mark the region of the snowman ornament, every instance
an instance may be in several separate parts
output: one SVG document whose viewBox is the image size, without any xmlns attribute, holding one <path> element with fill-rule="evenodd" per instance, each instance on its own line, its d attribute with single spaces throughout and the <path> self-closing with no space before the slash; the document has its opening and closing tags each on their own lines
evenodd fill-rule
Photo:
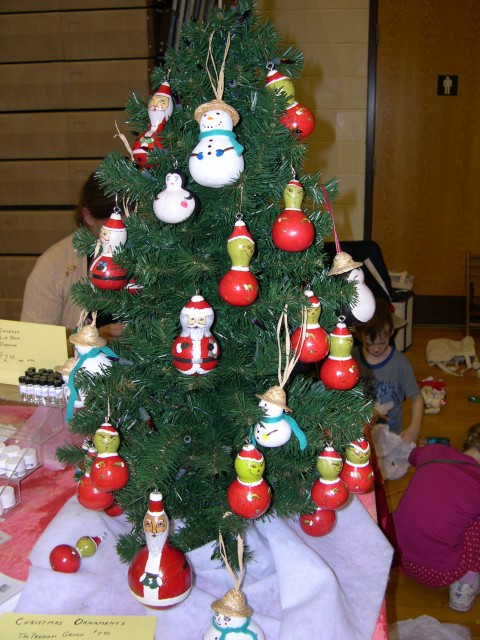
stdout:
<svg viewBox="0 0 480 640">
<path fill-rule="evenodd" d="M 194 111 L 194 117 L 199 124 L 200 132 L 199 139 L 190 156 L 189 163 L 189 170 L 192 177 L 198 184 L 209 187 L 219 188 L 236 181 L 244 170 L 243 147 L 237 140 L 232 128 L 239 122 L 239 114 L 235 109 L 223 101 L 217 99 L 201 105 Z"/>
<path fill-rule="evenodd" d="M 166 223 L 177 224 L 187 219 L 195 212 L 197 204 L 196 196 L 184 188 L 186 178 L 182 172 L 176 170 L 172 170 L 165 176 L 166 189 L 157 194 L 156 198 L 153 204 L 153 210 L 157 219 Z"/>
<path fill-rule="evenodd" d="M 214 601 L 211 606 L 214 615 L 210 626 L 203 635 L 203 640 L 265 640 L 265 636 L 259 625 L 251 618 L 253 611 L 247 603 L 245 596 L 240 589 L 244 574 L 243 561 L 243 539 L 237 535 L 237 548 L 240 572 L 238 577 L 229 564 L 221 532 L 219 535 L 220 553 L 226 569 L 233 580 L 234 586 L 221 598 Z"/>
</svg>

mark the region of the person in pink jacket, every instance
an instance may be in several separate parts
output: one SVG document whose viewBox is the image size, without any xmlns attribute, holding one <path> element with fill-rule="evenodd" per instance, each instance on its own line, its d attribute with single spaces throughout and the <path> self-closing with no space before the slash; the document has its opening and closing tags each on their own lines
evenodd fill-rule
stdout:
<svg viewBox="0 0 480 640">
<path fill-rule="evenodd" d="M 398 548 L 400 553 L 400 565 L 404 572 L 418 582 L 431 587 L 450 585 L 449 592 L 450 596 L 449 607 L 459 611 L 469 611 L 480 591 L 480 423 L 470 427 L 461 452 L 448 445 L 436 444 L 414 448 L 408 460 L 416 470 L 393 515 L 393 519 Z"/>
</svg>

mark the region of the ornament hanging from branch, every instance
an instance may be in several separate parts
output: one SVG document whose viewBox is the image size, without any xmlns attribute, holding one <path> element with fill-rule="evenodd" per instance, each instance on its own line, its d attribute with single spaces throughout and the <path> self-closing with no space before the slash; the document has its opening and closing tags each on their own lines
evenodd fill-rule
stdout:
<svg viewBox="0 0 480 640">
<path fill-rule="evenodd" d="M 148 113 L 150 121 L 150 128 L 145 132 L 137 136 L 132 151 L 132 155 L 133 159 L 138 166 L 144 169 L 149 169 L 153 166 L 149 160 L 148 154 L 156 148 L 163 150 L 164 146 L 161 134 L 167 122 L 172 115 L 174 106 L 172 98 L 171 89 L 168 81 L 164 81 L 151 97 L 148 104 Z"/>
<path fill-rule="evenodd" d="M 276 247 L 284 251 L 291 252 L 297 252 L 307 250 L 312 244 L 315 237 L 315 227 L 305 212 L 302 211 L 301 207 L 304 196 L 304 190 L 302 185 L 298 180 L 294 178 L 286 186 L 284 192 L 284 198 L 286 207 L 275 220 L 272 229 L 272 240 Z"/>
<path fill-rule="evenodd" d="M 237 549 L 239 565 L 239 574 L 237 578 L 229 563 L 221 533 L 219 533 L 220 554 L 227 570 L 233 581 L 234 585 L 223 597 L 214 601 L 211 605 L 214 614 L 211 625 L 204 633 L 203 640 L 217 640 L 221 638 L 231 638 L 259 640 L 265 640 L 265 635 L 257 623 L 251 619 L 253 611 L 248 605 L 245 597 L 240 589 L 244 576 L 243 553 L 244 545 L 241 537 L 237 535 Z"/>
<path fill-rule="evenodd" d="M 277 71 L 272 63 L 267 63 L 268 72 L 266 82 L 266 87 L 270 90 L 277 92 L 282 92 L 286 95 L 288 104 L 286 111 L 280 118 L 280 122 L 286 126 L 296 137 L 300 141 L 312 133 L 315 127 L 315 117 L 311 110 L 299 103 L 295 99 L 295 90 L 293 81 L 283 74 Z"/>
<path fill-rule="evenodd" d="M 121 210 L 117 205 L 109 219 L 102 225 L 94 253 L 94 257 L 89 269 L 89 278 L 91 283 L 97 288 L 103 290 L 119 290 L 124 288 L 128 280 L 126 270 L 119 266 L 114 260 L 113 256 L 116 250 L 125 245 L 127 238 L 127 230 L 122 218 Z"/>
<path fill-rule="evenodd" d="M 214 319 L 214 313 L 212 308 L 206 300 L 200 295 L 196 294 L 191 299 L 182 309 L 180 316 L 180 321 L 182 328 L 181 334 L 174 340 L 171 351 L 173 365 L 184 375 L 201 375 L 206 374 L 217 366 L 220 349 L 218 342 L 210 330 Z"/>
<path fill-rule="evenodd" d="M 291 358 L 291 348 L 290 335 L 288 329 L 286 308 L 282 313 L 277 325 L 277 338 L 279 354 L 278 375 L 279 385 L 272 387 L 262 394 L 255 394 L 260 400 L 259 405 L 265 415 L 255 426 L 253 432 L 256 442 L 262 446 L 270 448 L 282 446 L 290 439 L 292 431 L 298 440 L 300 449 L 304 450 L 307 445 L 307 438 L 295 420 L 285 412 L 291 413 L 292 409 L 287 406 L 284 388 L 296 364 L 297 364 L 306 333 L 306 309 L 302 306 L 302 334 L 299 343 L 300 348 Z M 282 353 L 281 336 L 282 324 L 285 330 L 285 349 L 286 361 L 285 368 L 282 374 Z"/>
<path fill-rule="evenodd" d="M 215 97 L 215 99 L 196 108 L 194 115 L 195 120 L 199 123 L 200 130 L 199 141 L 191 153 L 189 161 L 189 170 L 192 177 L 198 184 L 209 187 L 219 188 L 236 181 L 244 170 L 243 146 L 237 142 L 233 127 L 238 123 L 240 116 L 235 109 L 223 101 L 224 81 L 224 70 L 230 45 L 230 34 L 228 34 L 222 65 L 218 73 L 212 51 L 214 30 L 210 36 L 206 68 Z M 215 76 L 215 81 L 209 69 L 210 60 Z"/>
<path fill-rule="evenodd" d="M 253 303 L 256 299 L 258 295 L 258 283 L 255 277 L 251 272 L 249 266 L 255 250 L 255 242 L 248 230 L 245 223 L 242 218 L 242 214 L 238 213 L 234 229 L 227 242 L 227 251 L 232 263 L 232 267 L 221 279 L 219 283 L 219 292 L 220 296 L 225 302 L 234 306 L 247 306 Z"/>
<path fill-rule="evenodd" d="M 122 489 L 127 484 L 129 477 L 129 470 L 126 461 L 117 453 L 120 445 L 120 436 L 118 432 L 109 421 L 108 415 L 106 420 L 96 431 L 93 438 L 93 442 L 97 455 L 90 469 L 90 473 L 91 481 L 94 487 L 101 491 L 111 492 Z"/>
<path fill-rule="evenodd" d="M 291 340 L 292 348 L 299 353 L 299 361 L 303 363 L 312 363 L 321 361 L 328 353 L 329 347 L 329 337 L 326 331 L 320 326 L 319 321 L 321 313 L 321 305 L 319 300 L 311 290 L 307 289 L 304 293 L 307 299 L 309 305 L 306 311 L 307 319 L 305 338 L 301 347 L 299 349 L 302 333 L 302 326 L 298 327 L 292 334 Z"/>
<path fill-rule="evenodd" d="M 327 388 L 338 390 L 347 390 L 351 389 L 358 383 L 360 376 L 360 370 L 358 365 L 352 356 L 351 352 L 353 345 L 353 337 L 351 333 L 344 322 L 345 318 L 340 315 L 337 325 L 330 335 L 330 352 L 328 356 L 321 365 L 320 372 L 320 379 Z"/>
<path fill-rule="evenodd" d="M 264 514 L 270 505 L 271 499 L 271 489 L 263 477 L 265 462 L 263 454 L 251 444 L 247 443 L 237 455 L 235 461 L 235 470 L 238 476 L 230 485 L 227 492 L 227 498 L 230 508 L 235 514 L 247 519 L 257 518 Z"/>
<path fill-rule="evenodd" d="M 158 193 L 153 204 L 153 210 L 157 219 L 166 223 L 177 224 L 185 220 L 195 213 L 198 203 L 196 196 L 192 193 L 185 189 L 186 177 L 182 172 L 175 168 L 166 174 L 165 181 L 166 185 L 166 189 Z"/>
<path fill-rule="evenodd" d="M 363 263 L 355 261 L 348 253 L 342 251 L 336 229 L 332 206 L 325 188 L 322 184 L 321 187 L 325 200 L 325 208 L 331 217 L 336 250 L 336 254 L 333 260 L 332 267 L 328 274 L 330 276 L 336 276 L 344 278 L 348 282 L 352 282 L 354 286 L 356 294 L 356 300 L 350 306 L 342 305 L 338 312 L 345 317 L 345 321 L 349 325 L 368 322 L 374 314 L 376 306 L 374 297 L 369 288 L 365 285 L 363 272 L 361 268 Z"/>
</svg>

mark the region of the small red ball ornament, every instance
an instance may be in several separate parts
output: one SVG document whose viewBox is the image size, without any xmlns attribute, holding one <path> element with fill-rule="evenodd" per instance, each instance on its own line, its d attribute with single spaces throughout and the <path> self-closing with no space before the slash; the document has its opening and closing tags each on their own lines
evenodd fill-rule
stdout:
<svg viewBox="0 0 480 640">
<path fill-rule="evenodd" d="M 81 556 L 79 551 L 73 546 L 66 544 L 60 544 L 53 548 L 49 556 L 50 565 L 54 571 L 65 573 L 76 573 L 80 567 L 81 561 Z"/>
<path fill-rule="evenodd" d="M 320 537 L 326 535 L 332 531 L 336 523 L 336 515 L 335 511 L 318 508 L 311 514 L 301 514 L 299 520 L 300 527 L 305 533 L 313 537 Z"/>
<path fill-rule="evenodd" d="M 349 491 L 345 483 L 342 481 L 341 477 L 334 480 L 328 480 L 320 479 L 316 480 L 311 489 L 311 497 L 316 506 L 326 509 L 336 510 L 339 509 L 345 505 L 349 496 Z"/>
<path fill-rule="evenodd" d="M 112 506 L 115 497 L 110 493 L 98 490 L 92 483 L 89 473 L 85 473 L 79 481 L 77 485 L 76 495 L 79 503 L 86 508 L 92 510 L 103 510 Z"/>
<path fill-rule="evenodd" d="M 373 487 L 374 478 L 373 469 L 369 461 L 362 464 L 354 464 L 347 460 L 345 461 L 340 477 L 352 493 L 365 493 L 371 491 Z"/>
<path fill-rule="evenodd" d="M 271 501 L 271 489 L 267 482 L 262 478 L 258 481 L 253 483 L 245 483 L 236 478 L 230 485 L 227 494 L 228 503 L 232 511 L 237 515 L 246 519 L 251 519 L 259 517 L 267 511 Z"/>
<path fill-rule="evenodd" d="M 297 180 L 291 180 L 287 185 L 284 191 L 285 208 L 279 216 L 275 219 L 272 229 L 272 240 L 276 247 L 284 251 L 291 252 L 296 252 L 303 251 L 312 245 L 315 237 L 315 227 L 307 215 L 301 209 L 304 193 L 301 183 Z"/>
<path fill-rule="evenodd" d="M 296 102 L 288 106 L 284 115 L 279 120 L 295 135 L 298 140 L 302 140 L 312 133 L 315 127 L 315 117 L 311 110 L 305 106 Z"/>
<path fill-rule="evenodd" d="M 118 266 L 114 261 L 112 256 L 100 254 L 92 263 L 89 273 L 90 280 L 93 285 L 99 289 L 104 290 L 119 290 L 124 288 L 128 281 L 126 270 Z"/>
</svg>

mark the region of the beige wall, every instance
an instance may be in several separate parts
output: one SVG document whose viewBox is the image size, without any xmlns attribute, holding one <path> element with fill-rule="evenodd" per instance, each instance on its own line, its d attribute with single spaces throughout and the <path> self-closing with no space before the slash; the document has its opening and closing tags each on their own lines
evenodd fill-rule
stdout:
<svg viewBox="0 0 480 640">
<path fill-rule="evenodd" d="M 363 240 L 365 172 L 369 0 L 264 0 L 260 0 L 258 7 L 261 12 L 270 18 L 286 45 L 293 44 L 304 53 L 305 67 L 301 78 L 296 81 L 296 99 L 314 111 L 316 119 L 316 130 L 306 139 L 309 149 L 305 170 L 309 172 L 321 170 L 323 182 L 333 177 L 338 178 L 340 191 L 334 206 L 335 223 L 340 240 Z"/>
</svg>

